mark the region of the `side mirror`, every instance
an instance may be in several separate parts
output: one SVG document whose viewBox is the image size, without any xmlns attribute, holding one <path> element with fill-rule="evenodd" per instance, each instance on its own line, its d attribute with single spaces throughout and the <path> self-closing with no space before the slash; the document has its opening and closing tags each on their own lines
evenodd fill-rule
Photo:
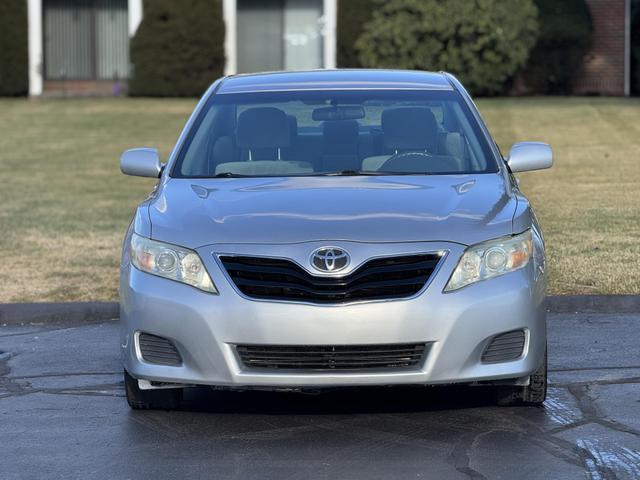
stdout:
<svg viewBox="0 0 640 480">
<path fill-rule="evenodd" d="M 123 153 L 120 159 L 120 168 L 122 172 L 127 175 L 146 177 L 158 178 L 162 170 L 162 166 L 160 160 L 158 150 L 154 148 L 135 148 L 127 150 Z"/>
<path fill-rule="evenodd" d="M 548 144 L 539 142 L 521 142 L 513 145 L 510 150 L 509 155 L 506 161 L 509 167 L 513 173 L 520 172 L 544 169 L 550 168 L 553 164 L 553 155 L 551 147 Z"/>
</svg>

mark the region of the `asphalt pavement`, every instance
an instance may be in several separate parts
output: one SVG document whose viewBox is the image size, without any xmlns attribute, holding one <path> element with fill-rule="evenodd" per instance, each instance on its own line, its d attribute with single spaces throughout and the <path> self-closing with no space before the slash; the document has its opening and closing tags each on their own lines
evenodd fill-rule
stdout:
<svg viewBox="0 0 640 480">
<path fill-rule="evenodd" d="M 316 395 L 261 392 L 220 392 L 202 388 L 190 390 L 179 412 L 131 411 L 125 401 L 119 357 L 117 322 L 74 325 L 0 327 L 0 479 L 144 479 L 185 478 L 258 479 L 516 479 L 640 479 L 640 315 L 554 314 L 549 316 L 550 391 L 544 407 L 503 408 L 492 406 L 481 388 L 424 387 L 341 390 Z"/>
</svg>

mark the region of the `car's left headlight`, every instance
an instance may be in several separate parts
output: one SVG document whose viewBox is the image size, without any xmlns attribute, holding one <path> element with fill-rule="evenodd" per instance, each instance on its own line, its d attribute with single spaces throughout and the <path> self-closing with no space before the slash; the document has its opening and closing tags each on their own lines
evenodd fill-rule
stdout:
<svg viewBox="0 0 640 480">
<path fill-rule="evenodd" d="M 449 292 L 480 281 L 496 277 L 526 267 L 533 254 L 532 236 L 531 229 L 520 234 L 510 237 L 505 237 L 470 246 L 466 249 L 454 271 L 444 291 Z"/>
<path fill-rule="evenodd" d="M 198 254 L 192 250 L 174 245 L 149 239 L 133 233 L 131 238 L 130 249 L 130 256 L 132 264 L 141 271 L 190 285 L 209 293 L 218 293 L 218 292 Z"/>
</svg>

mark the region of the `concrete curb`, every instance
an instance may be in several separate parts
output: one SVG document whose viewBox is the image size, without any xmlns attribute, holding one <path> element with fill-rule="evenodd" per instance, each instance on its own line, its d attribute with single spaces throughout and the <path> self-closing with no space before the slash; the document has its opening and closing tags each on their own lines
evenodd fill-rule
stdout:
<svg viewBox="0 0 640 480">
<path fill-rule="evenodd" d="M 18 303 L 0 304 L 0 325 L 44 324 L 93 323 L 118 319 L 119 315 L 119 304 L 115 302 L 66 302 L 62 303 Z"/>
<path fill-rule="evenodd" d="M 0 325 L 47 324 L 61 324 L 94 323 L 117 319 L 119 315 L 119 306 L 117 302 L 70 302 L 68 303 L 20 303 L 0 304 Z M 552 313 L 598 313 L 625 314 L 640 313 L 640 295 L 569 295 L 567 296 L 548 296 L 547 301 L 547 310 Z"/>
</svg>

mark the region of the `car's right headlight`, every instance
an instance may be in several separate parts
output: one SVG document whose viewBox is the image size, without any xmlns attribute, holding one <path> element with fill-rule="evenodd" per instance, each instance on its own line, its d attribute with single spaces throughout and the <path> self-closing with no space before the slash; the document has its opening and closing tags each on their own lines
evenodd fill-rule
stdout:
<svg viewBox="0 0 640 480">
<path fill-rule="evenodd" d="M 198 254 L 192 250 L 174 245 L 149 239 L 133 233 L 131 237 L 130 248 L 130 256 L 132 264 L 141 271 L 190 285 L 206 292 L 218 294 L 218 292 Z"/>
<path fill-rule="evenodd" d="M 448 292 L 456 290 L 473 283 L 502 275 L 526 267 L 533 254 L 532 236 L 531 229 L 511 237 L 504 237 L 470 246 L 466 249 L 454 271 L 444 291 Z"/>
</svg>

